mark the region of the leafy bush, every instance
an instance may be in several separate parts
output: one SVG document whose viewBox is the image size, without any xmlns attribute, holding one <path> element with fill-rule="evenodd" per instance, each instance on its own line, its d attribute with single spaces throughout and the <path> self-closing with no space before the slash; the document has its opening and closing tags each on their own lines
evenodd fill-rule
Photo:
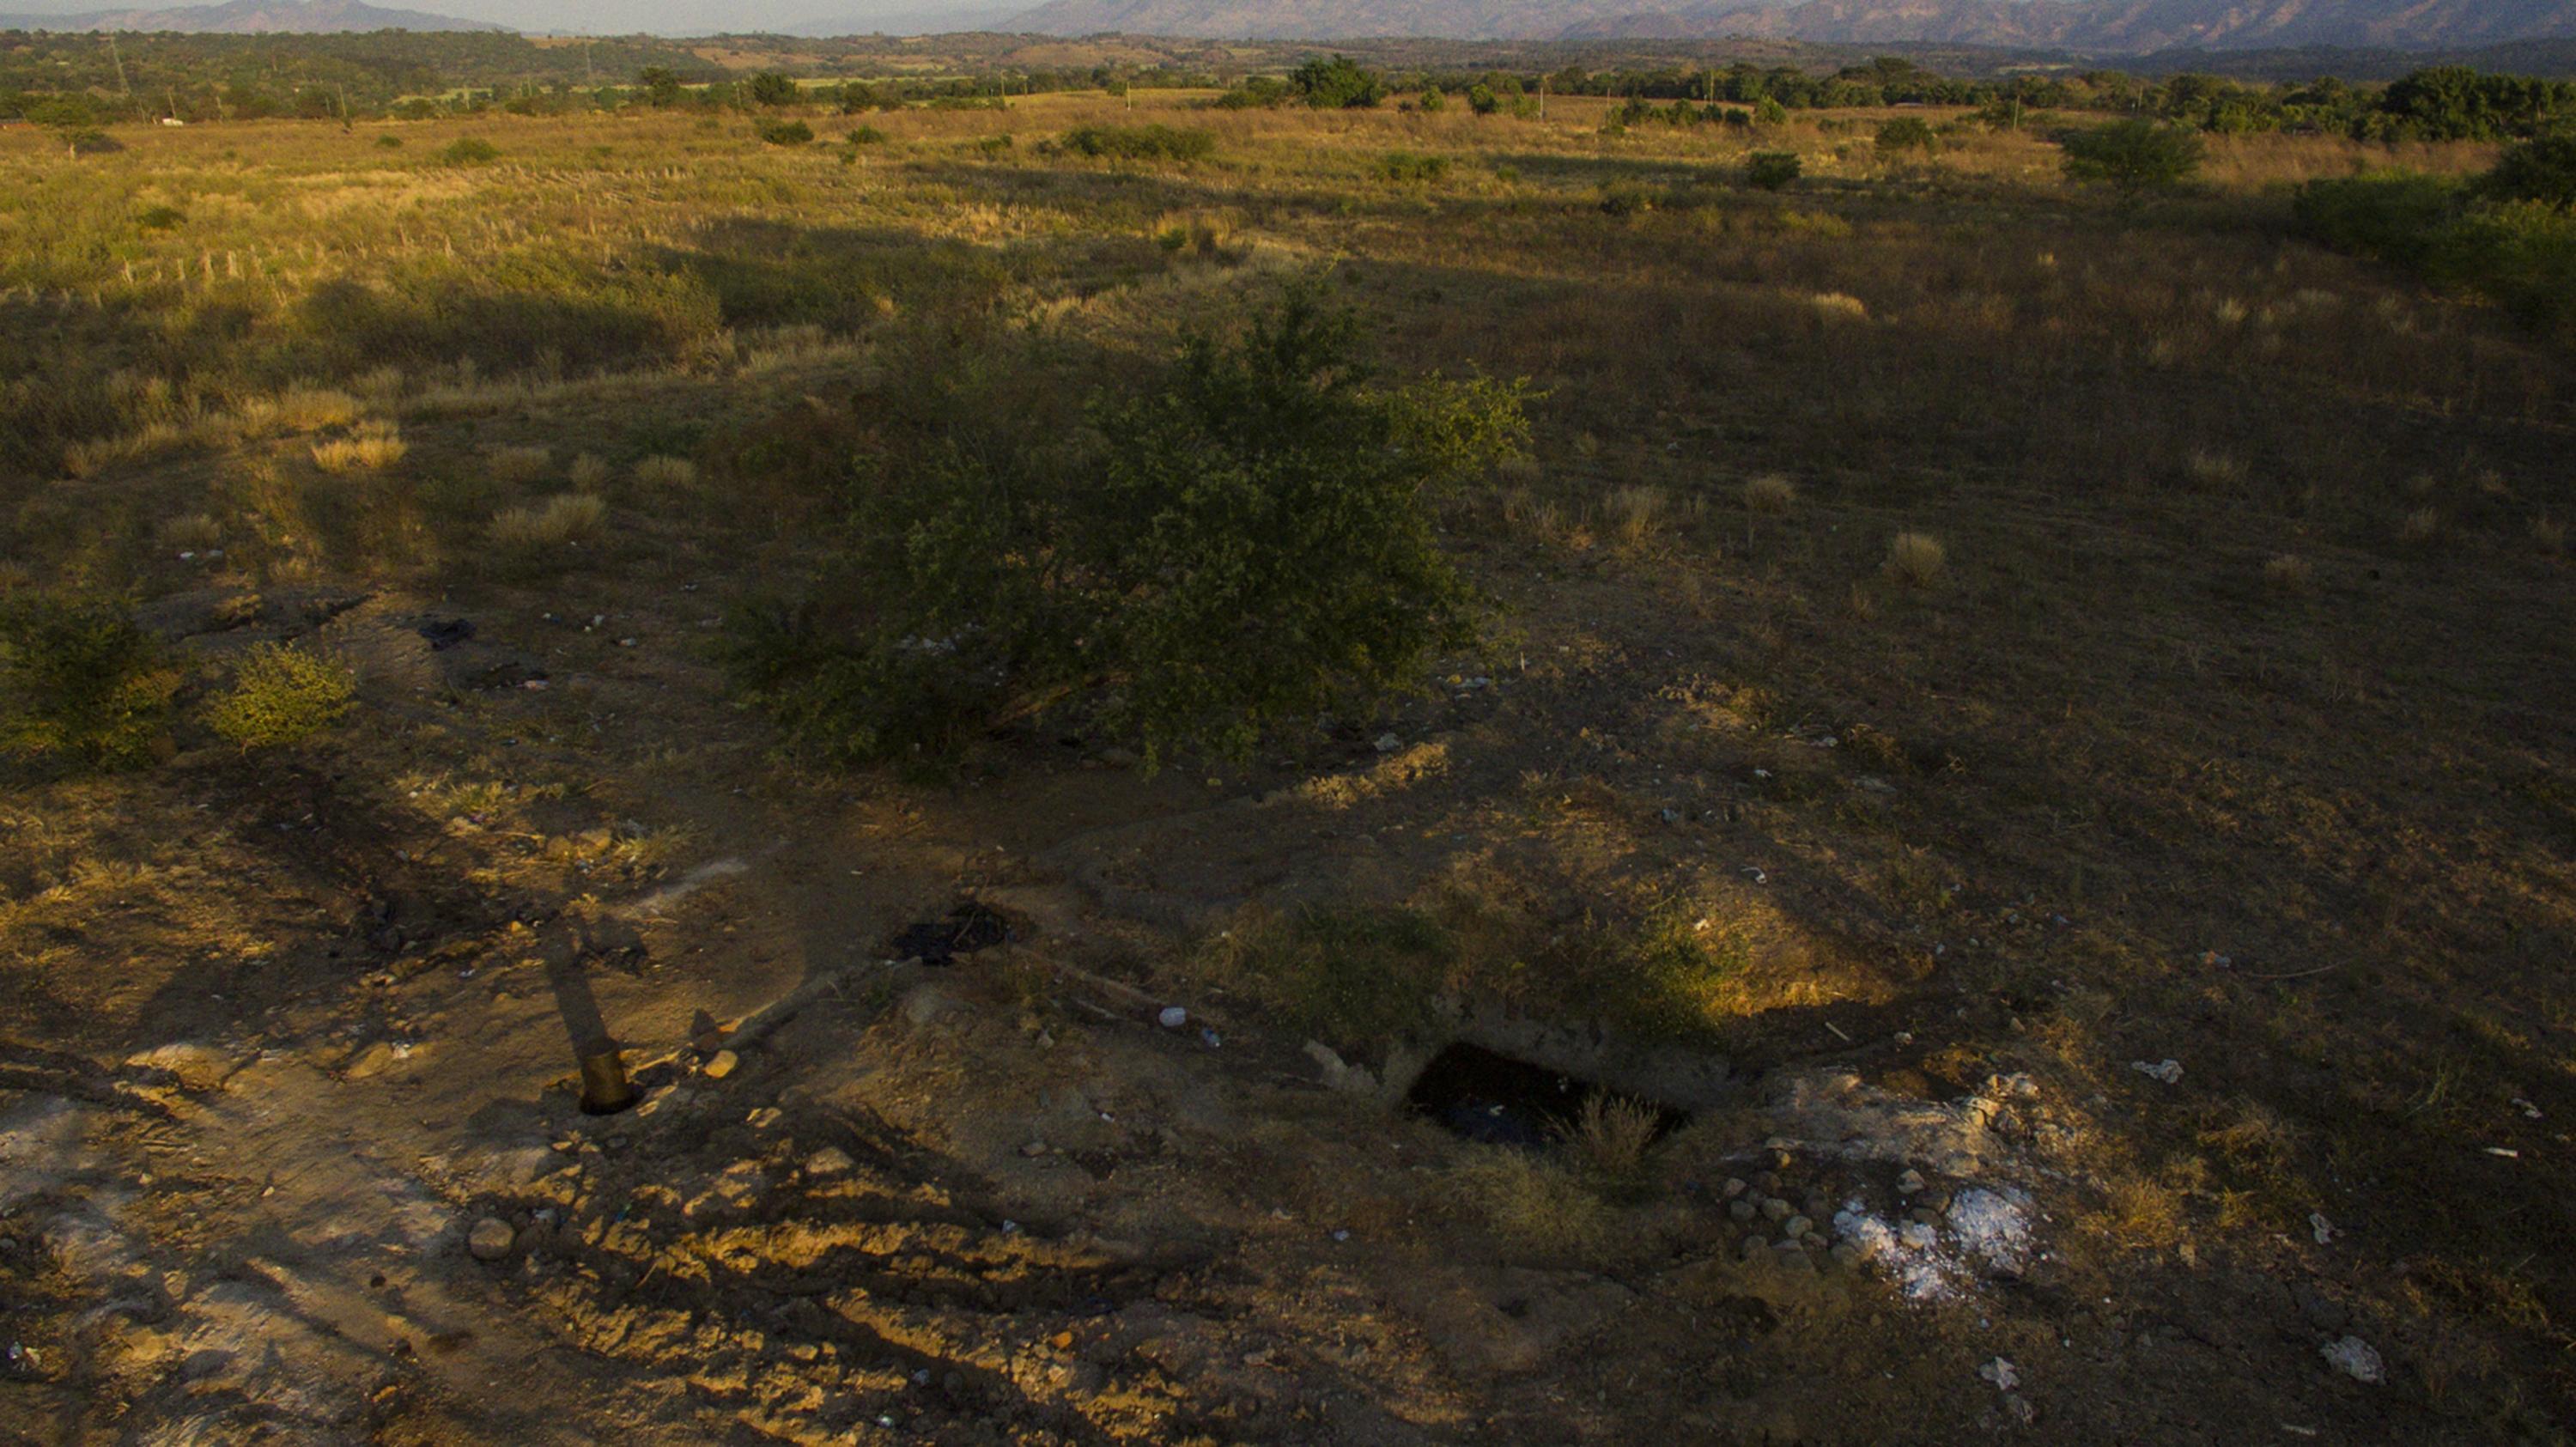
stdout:
<svg viewBox="0 0 2576 1447">
<path fill-rule="evenodd" d="M 1436 182 L 1446 175 L 1449 164 L 1447 157 L 1400 152 L 1390 152 L 1378 160 L 1375 169 L 1380 178 L 1396 182 Z"/>
<path fill-rule="evenodd" d="M 756 104 L 772 107 L 780 107 L 796 103 L 801 97 L 801 91 L 795 80 L 784 73 L 766 71 L 755 74 L 749 85 L 750 99 Z"/>
<path fill-rule="evenodd" d="M 343 718 L 354 704 L 356 678 L 346 666 L 293 646 L 271 643 L 252 648 L 236 673 L 231 689 L 210 705 L 205 719 L 217 734 L 244 750 L 296 743 L 309 739 Z"/>
<path fill-rule="evenodd" d="M 137 223 L 140 228 L 146 230 L 168 230 L 176 227 L 186 220 L 184 212 L 175 207 L 167 205 L 155 205 L 138 214 Z"/>
<path fill-rule="evenodd" d="M 2066 173 L 2072 180 L 2107 182 L 2126 194 L 2178 186 L 2198 172 L 2206 150 L 2201 138 L 2187 131 L 2147 119 L 2133 119 L 2072 133 L 2061 140 Z"/>
<path fill-rule="evenodd" d="M 884 133 L 873 126 L 862 125 L 848 133 L 846 139 L 851 146 L 865 146 L 883 144 L 887 139 Z"/>
<path fill-rule="evenodd" d="M 1433 86 L 1425 89 L 1420 96 L 1418 103 L 1420 110 L 1426 113 L 1436 114 L 1444 111 L 1447 103 L 1445 93 L 1437 87 Z"/>
<path fill-rule="evenodd" d="M 1159 123 L 1138 127 L 1084 126 L 1067 131 L 1057 140 L 1060 147 L 1075 154 L 1093 158 L 1196 160 L 1211 153 L 1215 136 L 1206 130 L 1173 128 Z"/>
<path fill-rule="evenodd" d="M 1481 82 L 1470 86 L 1467 96 L 1471 111 L 1478 116 L 1492 115 L 1499 109 L 1500 101 L 1493 89 Z"/>
<path fill-rule="evenodd" d="M 2493 170 L 2480 182 L 2481 191 L 2500 200 L 2537 202 L 2563 210 L 2576 210 L 2576 131 L 2567 131 L 2521 143 L 2506 150 Z"/>
<path fill-rule="evenodd" d="M 500 153 L 497 148 L 487 141 L 474 137 L 465 137 L 453 142 L 438 153 L 439 158 L 444 164 L 452 166 L 467 166 L 487 164 L 497 159 Z"/>
<path fill-rule="evenodd" d="M 1057 705 L 1088 701 L 1100 731 L 1139 742 L 1151 761 L 1192 743 L 1243 751 L 1265 730 L 1352 704 L 1362 709 L 1413 681 L 1431 650 L 1465 637 L 1469 594 L 1437 547 L 1430 503 L 1449 486 L 1519 451 L 1527 436 L 1522 384 L 1426 382 L 1396 390 L 1372 388 L 1352 359 L 1357 327 L 1301 291 L 1254 321 L 1237 344 L 1192 338 L 1158 387 L 1137 396 L 1096 398 L 1089 410 L 1102 443 L 1086 456 L 952 446 L 924 468 L 865 477 L 852 506 L 857 542 L 844 583 L 793 606 L 762 606 L 738 613 L 726 661 L 735 684 L 801 742 L 839 760 L 943 759 L 976 733 Z"/>
<path fill-rule="evenodd" d="M 1937 149 L 1937 137 L 1932 127 L 1921 119 L 1908 117 L 1889 120 L 1877 129 L 1874 146 L 1882 156 L 1896 156 L 1908 151 L 1932 152 Z"/>
<path fill-rule="evenodd" d="M 1265 77 L 1250 77 L 1242 84 L 1228 91 L 1210 103 L 1215 108 L 1233 110 L 1279 107 L 1300 98 L 1296 88 L 1279 78 Z"/>
<path fill-rule="evenodd" d="M 104 602 L 36 595 L 0 601 L 0 749 L 24 758 L 61 761 L 77 768 L 111 769 L 148 763 L 166 743 L 166 716 L 181 679 L 156 642 L 141 630 L 124 609 Z"/>
<path fill-rule="evenodd" d="M 804 146 L 814 141 L 814 131 L 802 120 L 763 120 L 756 128 L 759 139 L 768 144 L 782 146 Z"/>
<path fill-rule="evenodd" d="M 1290 75 L 1290 84 L 1309 106 L 1320 109 L 1373 107 L 1384 97 L 1385 87 L 1379 75 L 1338 54 L 1328 60 L 1320 57 L 1308 60 Z"/>
<path fill-rule="evenodd" d="M 2298 193 L 2295 215 L 2301 231 L 2326 245 L 2374 256 L 2413 271 L 2435 284 L 2482 292 L 2527 324 L 2561 328 L 2576 324 L 2576 212 L 2544 199 L 2486 200 L 2526 189 L 2546 195 L 2548 172 L 2543 167 L 2520 169 L 2500 183 L 2494 173 L 2469 187 L 2444 179 L 2399 173 L 2311 182 Z"/>
<path fill-rule="evenodd" d="M 1748 160 L 1746 178 L 1748 185 L 1767 191 L 1778 191 L 1796 181 L 1803 173 L 1802 161 L 1798 155 L 1788 152 L 1756 152 Z"/>
</svg>

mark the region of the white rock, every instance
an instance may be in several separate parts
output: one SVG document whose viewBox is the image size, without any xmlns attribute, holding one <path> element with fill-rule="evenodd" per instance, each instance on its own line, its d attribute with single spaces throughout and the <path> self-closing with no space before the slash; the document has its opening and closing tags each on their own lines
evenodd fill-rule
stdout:
<svg viewBox="0 0 2576 1447">
<path fill-rule="evenodd" d="M 1164 1007 L 1159 1013 L 1157 1018 L 1160 1025 L 1169 1029 L 1179 1029 L 1187 1023 L 1188 1013 L 1185 1008 L 1176 1005 Z"/>
<path fill-rule="evenodd" d="M 805 1160 L 803 1169 L 808 1176 L 832 1176 L 848 1172 L 854 1165 L 852 1158 L 844 1151 L 837 1147 L 826 1147 L 815 1152 Z"/>
<path fill-rule="evenodd" d="M 2347 1335 L 2319 1349 L 2330 1366 L 2357 1381 L 2367 1384 L 2378 1384 L 2384 1380 L 2384 1365 L 2381 1355 L 2371 1346 L 2357 1337 Z"/>
<path fill-rule="evenodd" d="M 2168 1059 L 2160 1062 L 2132 1061 L 2131 1070 L 2169 1085 L 2179 1083 L 2183 1076 L 2183 1068 L 2178 1061 Z"/>
</svg>

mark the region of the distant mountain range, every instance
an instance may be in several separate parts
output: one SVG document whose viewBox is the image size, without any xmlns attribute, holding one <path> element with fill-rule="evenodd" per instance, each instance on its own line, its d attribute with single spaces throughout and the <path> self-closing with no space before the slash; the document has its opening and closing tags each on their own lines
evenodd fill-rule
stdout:
<svg viewBox="0 0 2576 1447">
<path fill-rule="evenodd" d="M 1220 38 L 1328 40 L 1365 37 L 1436 36 L 1469 39 L 1616 39 L 1773 38 L 1825 43 L 1928 43 L 2047 48 L 2110 54 L 2135 54 L 2178 49 L 2246 49 L 2303 46 L 2445 49 L 2576 36 L 2576 0 L 1803 0 L 1799 3 L 1698 0 L 1660 6 L 1635 0 L 1051 0 L 995 27 L 1063 35 L 1111 32 Z"/>
<path fill-rule="evenodd" d="M 355 0 L 231 0 L 221 4 L 47 15 L 0 15 L 0 30 L 101 31 L 170 31 L 237 34 L 278 33 L 360 32 L 395 29 L 417 31 L 507 31 L 508 27 L 412 10 L 372 6 Z"/>
</svg>

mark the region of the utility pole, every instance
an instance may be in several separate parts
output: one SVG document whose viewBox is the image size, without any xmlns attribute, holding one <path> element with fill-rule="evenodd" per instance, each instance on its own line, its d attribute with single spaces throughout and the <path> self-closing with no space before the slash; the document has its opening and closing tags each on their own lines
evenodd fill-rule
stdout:
<svg viewBox="0 0 2576 1447">
<path fill-rule="evenodd" d="M 118 78 L 121 94 L 130 98 L 131 92 L 126 73 L 121 61 L 121 54 L 117 44 L 115 32 L 111 30 L 106 33 L 113 64 Z"/>
</svg>

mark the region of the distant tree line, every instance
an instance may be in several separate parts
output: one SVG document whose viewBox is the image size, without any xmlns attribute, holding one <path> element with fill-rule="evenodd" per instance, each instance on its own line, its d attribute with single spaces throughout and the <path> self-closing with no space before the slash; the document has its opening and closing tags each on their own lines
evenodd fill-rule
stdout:
<svg viewBox="0 0 2576 1447">
<path fill-rule="evenodd" d="M 1960 79 L 1893 55 L 1826 72 L 1790 65 L 1378 71 L 1343 56 L 1313 56 L 1281 74 L 1231 72 L 1170 60 L 1154 65 L 1019 69 L 1004 64 L 1009 37 L 951 37 L 963 73 L 940 78 L 871 73 L 903 58 L 895 43 L 869 36 L 796 43 L 814 62 L 808 73 L 739 74 L 678 42 L 643 36 L 543 42 L 500 32 L 388 32 L 334 35 L 119 35 L 0 32 L 0 116 L 84 128 L 170 116 L 185 120 L 417 118 L 494 110 L 540 115 L 635 106 L 744 110 L 807 104 L 850 113 L 909 105 L 999 104 L 1011 95 L 1080 90 L 1222 88 L 1221 107 L 1443 105 L 1454 96 L 1478 114 L 1535 114 L 1544 94 L 1622 97 L 1621 124 L 1773 123 L 1794 111 L 1903 105 L 1974 106 L 1996 124 L 2017 125 L 2046 112 L 2093 112 L 2152 119 L 2211 133 L 2297 131 L 2379 140 L 2501 139 L 2531 136 L 2576 118 L 2576 84 L 2445 65 L 2374 87 L 2331 78 L 2270 84 L 2190 73 L 2152 80 L 2114 70 Z"/>
</svg>

